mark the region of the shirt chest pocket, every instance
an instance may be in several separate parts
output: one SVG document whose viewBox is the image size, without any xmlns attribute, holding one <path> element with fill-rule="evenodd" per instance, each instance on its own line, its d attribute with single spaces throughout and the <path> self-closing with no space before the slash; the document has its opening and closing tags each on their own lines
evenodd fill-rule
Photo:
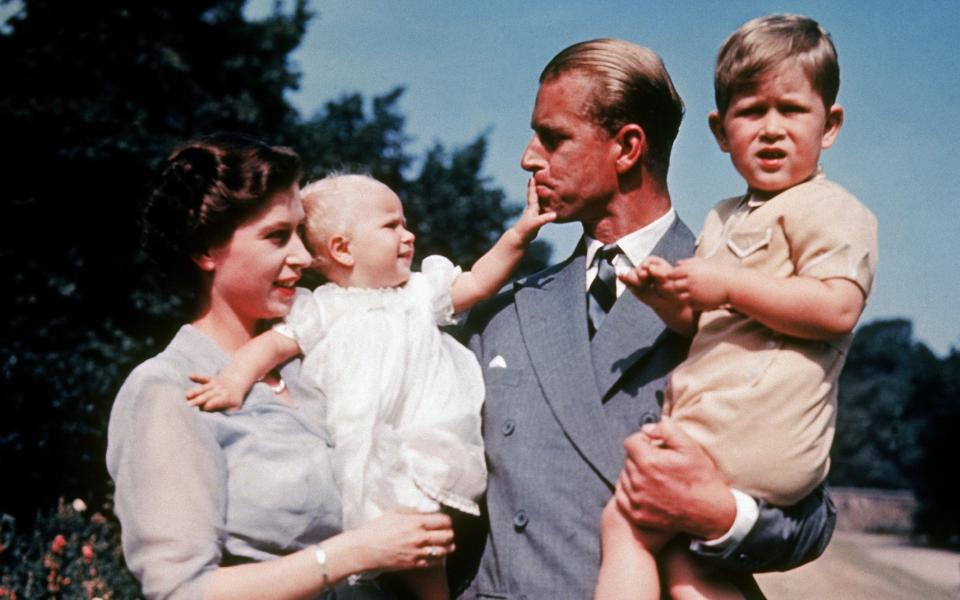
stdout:
<svg viewBox="0 0 960 600">
<path fill-rule="evenodd" d="M 739 231 L 733 232 L 727 237 L 726 244 L 728 248 L 741 262 L 752 256 L 762 252 L 769 248 L 773 235 L 773 229 L 768 227 L 764 229 L 752 231 Z"/>
</svg>

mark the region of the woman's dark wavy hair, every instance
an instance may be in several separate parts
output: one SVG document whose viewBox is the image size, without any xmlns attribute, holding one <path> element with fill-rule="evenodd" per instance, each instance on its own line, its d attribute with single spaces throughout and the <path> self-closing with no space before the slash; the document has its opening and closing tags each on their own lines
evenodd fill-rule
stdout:
<svg viewBox="0 0 960 600">
<path fill-rule="evenodd" d="M 155 187 L 142 212 L 143 243 L 147 254 L 163 271 L 165 283 L 174 289 L 167 290 L 192 300 L 201 290 L 200 270 L 193 261 L 193 257 L 229 240 L 237 226 L 265 205 L 274 194 L 290 187 L 301 178 L 301 160 L 294 150 L 284 147 L 270 146 L 252 137 L 234 133 L 219 133 L 192 140 L 177 148 L 166 160 Z"/>
</svg>

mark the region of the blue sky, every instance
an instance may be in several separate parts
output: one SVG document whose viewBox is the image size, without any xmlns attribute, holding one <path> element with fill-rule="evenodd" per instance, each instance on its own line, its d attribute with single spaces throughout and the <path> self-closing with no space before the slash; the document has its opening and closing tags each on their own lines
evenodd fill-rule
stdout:
<svg viewBox="0 0 960 600">
<path fill-rule="evenodd" d="M 940 354 L 960 345 L 960 278 L 956 264 L 960 255 L 960 52 L 956 39 L 960 26 L 960 2 L 949 0 L 846 2 L 830 1 L 569 1 L 311 0 L 317 14 L 294 57 L 303 74 L 301 89 L 290 98 L 303 113 L 310 113 L 341 93 L 360 91 L 368 98 L 402 84 L 407 90 L 400 104 L 417 151 L 439 141 L 449 148 L 467 143 L 486 131 L 490 142 L 485 173 L 519 203 L 527 177 L 519 167 L 519 156 L 530 135 L 529 120 L 540 70 L 556 52 L 574 42 L 597 37 L 619 37 L 651 47 L 662 56 L 688 109 L 674 150 L 669 182 L 675 208 L 691 228 L 698 231 L 709 208 L 718 199 L 743 192 L 743 183 L 710 137 L 705 116 L 712 108 L 712 69 L 716 51 L 725 36 L 751 17 L 777 12 L 801 13 L 815 18 L 831 32 L 840 55 L 842 84 L 838 101 L 846 108 L 846 121 L 836 145 L 822 156 L 827 175 L 847 187 L 875 212 L 880 222 L 880 266 L 875 289 L 863 321 L 898 316 L 913 320 L 916 336 Z M 578 225 L 549 226 L 540 235 L 553 243 L 555 260 L 568 255 L 581 232 Z M 254 17 L 268 12 L 274 0 L 252 0 L 247 11 Z M 19 3 L 0 6 L 0 20 Z"/>
<path fill-rule="evenodd" d="M 674 150 L 669 182 L 674 204 L 683 219 L 696 231 L 715 200 L 743 192 L 743 183 L 713 141 L 706 126 L 706 114 L 713 108 L 712 71 L 716 50 L 725 37 L 748 18 L 780 11 L 813 16 L 832 33 L 841 60 L 840 102 L 848 115 L 837 144 L 822 156 L 826 173 L 849 189 L 874 211 L 880 221 L 880 266 L 875 289 L 863 320 L 905 316 L 914 322 L 916 336 L 940 354 L 960 345 L 959 279 L 960 225 L 960 58 L 956 37 L 960 24 L 960 1 L 891 2 L 654 1 L 524 2 L 503 0 L 463 1 L 314 0 L 312 7 L 318 12 L 295 59 L 303 72 L 302 87 L 291 99 L 307 114 L 341 93 L 358 91 L 369 97 L 403 84 L 407 90 L 400 105 L 418 150 L 438 141 L 449 147 L 466 144 L 482 132 L 490 132 L 486 174 L 512 198 L 521 200 L 526 177 L 519 167 L 519 156 L 530 135 L 529 120 L 540 70 L 557 51 L 574 42 L 597 37 L 619 37 L 648 46 L 661 54 L 688 109 Z M 580 233 L 579 225 L 548 226 L 541 235 L 553 243 L 555 260 L 569 254 Z M 255 0 L 249 7 L 251 16 L 269 10 L 270 0 Z"/>
</svg>

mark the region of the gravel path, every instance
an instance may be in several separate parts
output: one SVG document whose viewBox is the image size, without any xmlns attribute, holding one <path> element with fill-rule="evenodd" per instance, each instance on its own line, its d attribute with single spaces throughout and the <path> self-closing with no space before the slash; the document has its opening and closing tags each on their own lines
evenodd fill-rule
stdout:
<svg viewBox="0 0 960 600">
<path fill-rule="evenodd" d="M 790 572 L 760 575 L 756 579 L 770 600 L 840 599 L 845 600 L 960 600 L 960 554 L 909 546 L 903 539 L 896 536 L 838 532 L 823 556 L 812 563 Z"/>
</svg>

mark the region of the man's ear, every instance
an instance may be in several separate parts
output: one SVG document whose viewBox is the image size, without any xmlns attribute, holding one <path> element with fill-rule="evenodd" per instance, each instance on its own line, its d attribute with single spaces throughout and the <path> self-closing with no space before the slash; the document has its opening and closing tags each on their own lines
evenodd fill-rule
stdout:
<svg viewBox="0 0 960 600">
<path fill-rule="evenodd" d="M 209 250 L 191 255 L 191 259 L 202 272 L 213 272 L 216 267 L 216 262 Z"/>
<path fill-rule="evenodd" d="M 620 128 L 615 136 L 615 140 L 619 148 L 619 152 L 616 158 L 616 169 L 618 174 L 622 174 L 631 170 L 635 165 L 639 163 L 644 154 L 647 150 L 647 144 L 644 130 L 638 125 L 633 123 L 629 123 Z"/>
<path fill-rule="evenodd" d="M 844 120 L 844 111 L 841 105 L 835 103 L 827 111 L 825 122 L 825 128 L 821 143 L 821 148 L 826 149 L 833 145 L 836 140 Z"/>
<path fill-rule="evenodd" d="M 729 142 L 724 128 L 722 119 L 717 111 L 711 111 L 708 115 L 708 125 L 716 140 L 721 151 L 728 153 L 730 152 Z"/>
<path fill-rule="evenodd" d="M 351 251 L 349 238 L 340 234 L 337 234 L 330 237 L 327 242 L 327 247 L 331 260 L 345 267 L 354 267 L 354 258 Z"/>
</svg>

